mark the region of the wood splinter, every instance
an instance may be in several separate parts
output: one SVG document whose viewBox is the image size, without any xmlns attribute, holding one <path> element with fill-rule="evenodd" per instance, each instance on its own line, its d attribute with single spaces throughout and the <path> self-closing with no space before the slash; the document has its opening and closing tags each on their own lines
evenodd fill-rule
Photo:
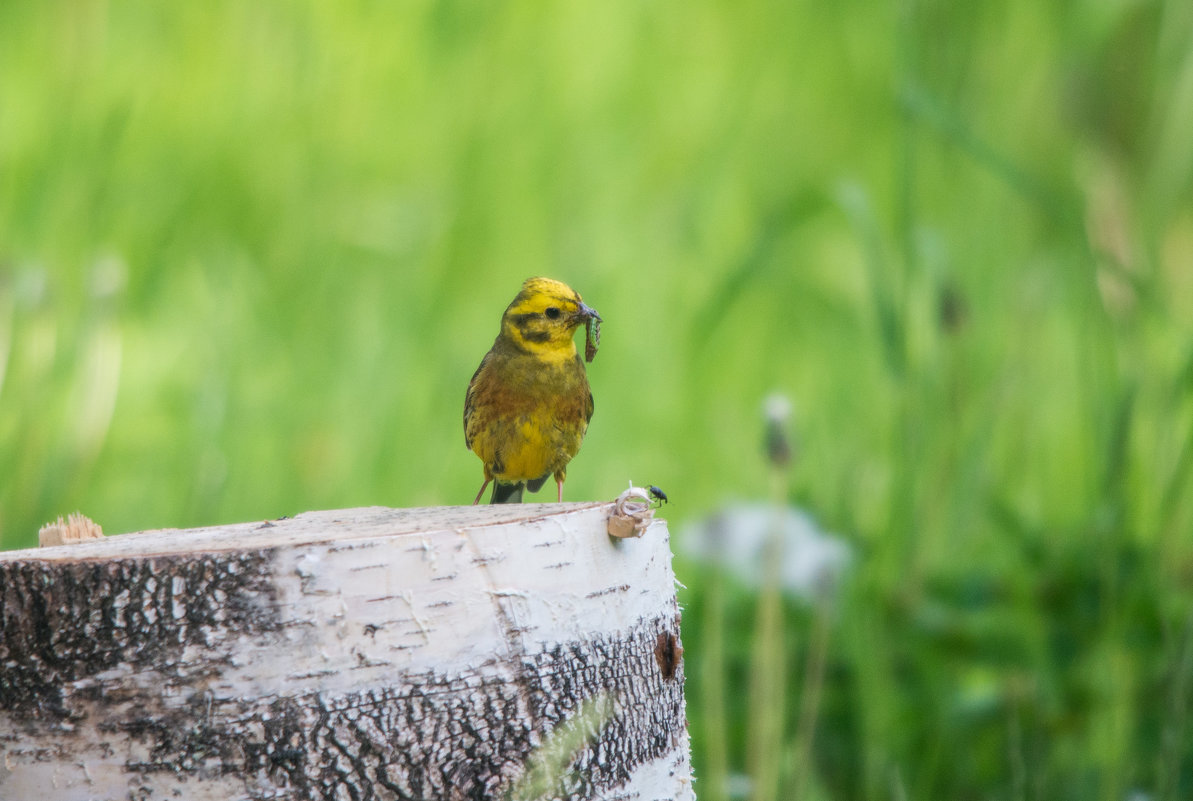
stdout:
<svg viewBox="0 0 1193 801">
<path fill-rule="evenodd" d="M 86 516 L 76 512 L 69 515 L 65 521 L 60 515 L 55 522 L 48 523 L 39 529 L 39 547 L 49 547 L 74 544 L 90 540 L 103 539 L 104 535 L 101 527 Z"/>
</svg>

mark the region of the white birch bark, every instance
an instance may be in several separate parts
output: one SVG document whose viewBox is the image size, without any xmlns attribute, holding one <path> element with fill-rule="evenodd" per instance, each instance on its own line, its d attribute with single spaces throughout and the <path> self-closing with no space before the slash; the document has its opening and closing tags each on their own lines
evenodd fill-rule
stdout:
<svg viewBox="0 0 1193 801">
<path fill-rule="evenodd" d="M 692 799 L 678 616 L 667 526 L 656 520 L 641 539 L 611 539 L 605 532 L 611 504 L 575 503 L 392 510 L 381 508 L 306 513 L 293 519 L 201 529 L 145 532 L 56 547 L 0 554 L 0 798 L 25 801 L 182 798 L 197 801 L 288 799 L 480 799 L 526 797 L 582 799 Z"/>
</svg>

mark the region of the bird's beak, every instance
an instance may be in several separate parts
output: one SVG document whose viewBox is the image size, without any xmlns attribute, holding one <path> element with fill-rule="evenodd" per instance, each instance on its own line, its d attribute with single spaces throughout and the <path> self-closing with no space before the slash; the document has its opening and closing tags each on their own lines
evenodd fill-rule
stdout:
<svg viewBox="0 0 1193 801">
<path fill-rule="evenodd" d="M 594 309 L 581 302 L 576 314 L 577 318 L 584 320 L 595 320 L 598 322 L 603 321 L 598 312 Z"/>
</svg>

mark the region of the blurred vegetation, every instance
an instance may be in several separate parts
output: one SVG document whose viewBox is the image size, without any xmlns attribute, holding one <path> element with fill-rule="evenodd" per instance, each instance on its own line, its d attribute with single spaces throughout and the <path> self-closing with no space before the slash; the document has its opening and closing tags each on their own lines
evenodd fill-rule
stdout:
<svg viewBox="0 0 1193 801">
<path fill-rule="evenodd" d="M 479 462 L 462 445 L 463 390 L 521 279 L 543 273 L 569 281 L 605 318 L 601 352 L 589 369 L 598 407 L 583 450 L 569 472 L 567 498 L 611 498 L 631 480 L 665 487 L 674 531 L 724 498 L 767 496 L 759 402 L 776 388 L 796 400 L 798 444 L 790 497 L 854 543 L 856 570 L 828 614 L 787 605 L 785 732 L 795 738 L 809 665 L 824 666 L 813 737 L 781 746 L 784 796 L 820 799 L 1182 799 L 1193 793 L 1193 4 L 1179 0 L 787 3 L 135 2 L 5 0 L 0 6 L 0 548 L 29 547 L 41 523 L 79 509 L 111 532 L 268 518 L 323 507 L 468 503 L 481 481 Z M 754 595 L 702 566 L 681 562 L 690 711 L 698 776 L 710 759 L 746 772 Z M 725 666 L 725 725 L 708 731 L 702 663 Z M 706 616 L 725 621 L 722 641 L 703 651 Z"/>
</svg>

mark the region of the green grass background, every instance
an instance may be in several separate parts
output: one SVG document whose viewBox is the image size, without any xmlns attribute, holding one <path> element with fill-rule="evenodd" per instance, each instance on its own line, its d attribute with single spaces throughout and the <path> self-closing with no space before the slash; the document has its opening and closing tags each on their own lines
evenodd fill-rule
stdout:
<svg viewBox="0 0 1193 801">
<path fill-rule="evenodd" d="M 569 281 L 606 318 L 601 351 L 589 370 L 597 412 L 566 486 L 569 499 L 611 498 L 631 481 L 665 487 L 674 531 L 728 499 L 766 496 L 760 400 L 775 389 L 795 400 L 798 452 L 791 497 L 855 546 L 856 566 L 826 624 L 825 676 L 809 763 L 785 757 L 780 797 L 842 799 L 1181 799 L 1193 796 L 1193 3 L 1180 0 L 793 2 L 133 2 L 4 0 L 0 5 L 0 548 L 30 547 L 42 522 L 79 509 L 111 532 L 270 518 L 320 508 L 468 503 L 481 482 L 480 464 L 462 445 L 463 391 L 522 278 L 542 273 Z M 755 598 L 733 583 L 710 602 L 708 569 L 682 562 L 690 713 L 698 775 L 711 754 L 701 664 L 724 664 L 729 688 L 727 747 L 731 772 L 748 765 L 745 700 Z M 789 606 L 787 731 L 796 729 L 811 615 Z M 712 611 L 726 616 L 724 647 L 702 652 L 702 623 Z"/>
</svg>

